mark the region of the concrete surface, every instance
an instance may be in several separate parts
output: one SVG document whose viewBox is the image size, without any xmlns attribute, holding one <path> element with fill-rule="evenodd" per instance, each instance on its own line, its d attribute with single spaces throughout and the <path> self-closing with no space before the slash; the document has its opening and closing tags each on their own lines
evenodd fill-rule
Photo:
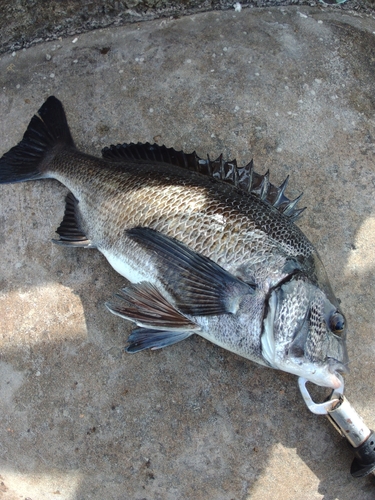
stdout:
<svg viewBox="0 0 375 500">
<path fill-rule="evenodd" d="M 0 186 L 0 498 L 6 500 L 24 499 L 238 500 L 279 499 L 369 500 L 375 498 L 375 478 L 352 479 L 349 473 L 352 453 L 325 418 L 310 414 L 300 397 L 295 376 L 259 367 L 197 337 L 163 350 L 129 355 L 122 352 L 131 325 L 105 311 L 104 303 L 124 282 L 97 251 L 64 249 L 50 243 L 63 216 L 65 188 L 54 181 Z M 260 172 L 269 168 L 276 183 L 289 174 L 291 197 L 304 190 L 304 204 L 309 207 L 299 225 L 318 247 L 349 324 L 350 375 L 346 376 L 346 396 L 371 428 L 375 428 L 375 312 L 375 204 L 374 200 L 375 172 L 375 21 L 331 10 L 298 8 L 209 13 L 104 30 L 41 45 L 0 57 L 0 155 L 18 142 L 34 112 L 51 93 L 63 100 L 75 140 L 81 149 L 98 155 L 103 146 L 124 141 L 154 141 L 185 150 L 236 157 L 241 164 L 253 157 Z"/>
</svg>

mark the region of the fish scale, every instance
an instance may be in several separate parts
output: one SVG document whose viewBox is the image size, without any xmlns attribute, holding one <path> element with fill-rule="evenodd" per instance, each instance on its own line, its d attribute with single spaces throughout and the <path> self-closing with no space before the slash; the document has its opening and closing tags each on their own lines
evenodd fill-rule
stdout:
<svg viewBox="0 0 375 500">
<path fill-rule="evenodd" d="M 284 255 L 310 257 L 313 247 L 297 227 L 275 209 L 271 210 L 260 200 L 232 190 L 230 186 L 213 180 L 207 187 L 206 178 L 190 172 L 168 165 L 130 164 L 113 172 L 113 163 L 72 151 L 68 156 L 65 151 L 61 156 L 57 155 L 49 167 L 49 174 L 64 184 L 80 201 L 80 212 L 95 212 L 95 219 L 86 217 L 83 228 L 90 240 L 100 242 L 99 247 L 106 248 L 110 246 L 121 254 L 124 250 L 120 235 L 129 228 L 136 226 L 150 227 L 171 237 L 177 237 L 195 251 L 207 256 L 233 272 L 242 263 L 244 256 L 268 252 L 269 260 L 278 253 Z M 224 218 L 219 239 L 217 228 L 217 215 Z M 79 169 L 73 168 L 77 164 L 81 164 Z M 102 208 L 101 198 L 106 201 Z M 148 210 L 144 216 L 145 204 Z"/>
<path fill-rule="evenodd" d="M 153 144 L 123 144 L 103 149 L 103 159 L 76 150 L 62 105 L 56 98 L 50 97 L 32 119 L 21 142 L 0 159 L 0 183 L 17 182 L 47 178 L 56 179 L 69 189 L 63 221 L 57 231 L 60 237 L 57 243 L 73 247 L 94 247 L 103 253 L 114 269 L 131 282 L 106 305 L 112 313 L 135 322 L 138 327 L 129 338 L 128 352 L 137 352 L 147 348 L 158 349 L 182 340 L 195 333 L 227 349 L 263 365 L 289 372 L 321 385 L 337 388 L 341 383 L 338 373 L 345 371 L 347 362 L 345 319 L 330 286 L 324 267 L 314 247 L 294 223 L 303 210 L 296 208 L 299 198 L 292 201 L 285 196 L 286 181 L 278 188 L 270 182 L 268 172 L 262 176 L 253 171 L 253 162 L 238 168 L 236 161 L 225 162 L 221 154 L 217 160 L 203 160 L 194 153 L 188 154 Z"/>
</svg>

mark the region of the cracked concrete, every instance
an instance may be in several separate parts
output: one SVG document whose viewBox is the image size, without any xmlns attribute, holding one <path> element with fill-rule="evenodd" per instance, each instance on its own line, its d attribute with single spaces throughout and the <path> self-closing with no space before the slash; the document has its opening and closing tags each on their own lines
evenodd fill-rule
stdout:
<svg viewBox="0 0 375 500">
<path fill-rule="evenodd" d="M 124 282 L 97 251 L 56 247 L 51 242 L 63 215 L 65 188 L 54 181 L 48 181 L 0 186 L 0 498 L 5 500 L 26 499 L 174 499 L 281 499 L 369 500 L 374 498 L 374 477 L 358 480 L 350 477 L 351 451 L 325 418 L 309 414 L 299 393 L 295 376 L 261 368 L 197 337 L 163 350 L 129 355 L 122 351 L 132 325 L 108 313 L 103 305 Z M 304 203 L 308 208 L 299 225 L 318 248 L 349 323 L 348 346 L 352 371 L 346 378 L 346 396 L 370 427 L 375 428 L 374 410 L 375 298 L 375 206 L 374 202 L 375 168 L 375 21 L 369 17 L 304 7 L 212 13 L 106 29 L 43 44 L 0 57 L 0 155 L 19 141 L 31 117 L 49 95 L 54 94 L 64 103 L 73 135 L 80 149 L 99 155 L 102 147 L 119 142 L 153 141 L 200 154 L 236 156 L 241 165 L 253 157 L 259 172 L 270 169 L 272 181 L 281 182 L 289 173 L 291 197 L 304 190 Z"/>
</svg>

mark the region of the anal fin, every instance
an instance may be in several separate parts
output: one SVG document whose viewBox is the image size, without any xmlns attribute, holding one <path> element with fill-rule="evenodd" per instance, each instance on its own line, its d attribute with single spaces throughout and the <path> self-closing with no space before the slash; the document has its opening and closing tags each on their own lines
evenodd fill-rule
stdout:
<svg viewBox="0 0 375 500">
<path fill-rule="evenodd" d="M 87 248 L 96 248 L 87 237 L 82 230 L 77 216 L 78 210 L 78 201 L 71 192 L 66 196 L 66 205 L 63 219 L 59 227 L 56 231 L 60 235 L 60 240 L 52 240 L 54 243 L 66 246 L 82 247 Z"/>
</svg>

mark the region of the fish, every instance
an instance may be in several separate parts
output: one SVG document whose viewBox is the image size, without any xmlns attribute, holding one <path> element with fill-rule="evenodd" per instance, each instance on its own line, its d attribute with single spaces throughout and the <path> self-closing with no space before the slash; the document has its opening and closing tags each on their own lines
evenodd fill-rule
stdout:
<svg viewBox="0 0 375 500">
<path fill-rule="evenodd" d="M 32 118 L 21 141 L 0 158 L 0 184 L 55 178 L 68 189 L 64 215 L 54 243 L 71 247 L 95 248 L 103 254 L 111 266 L 130 282 L 105 304 L 110 312 L 134 323 L 135 327 L 128 339 L 127 352 L 134 353 L 147 349 L 159 349 L 179 342 L 195 334 L 258 364 L 290 373 L 322 386 L 337 389 L 343 384 L 341 374 L 347 373 L 346 320 L 331 286 L 318 252 L 296 224 L 304 209 L 298 208 L 299 197 L 291 201 L 285 194 L 288 178 L 278 188 L 270 182 L 269 172 L 263 175 L 256 173 L 252 161 L 243 167 L 238 166 L 236 160 L 224 162 L 222 154 L 216 160 L 150 143 L 112 145 L 103 149 L 101 159 L 79 151 L 74 144 L 62 103 L 51 95 Z"/>
</svg>

